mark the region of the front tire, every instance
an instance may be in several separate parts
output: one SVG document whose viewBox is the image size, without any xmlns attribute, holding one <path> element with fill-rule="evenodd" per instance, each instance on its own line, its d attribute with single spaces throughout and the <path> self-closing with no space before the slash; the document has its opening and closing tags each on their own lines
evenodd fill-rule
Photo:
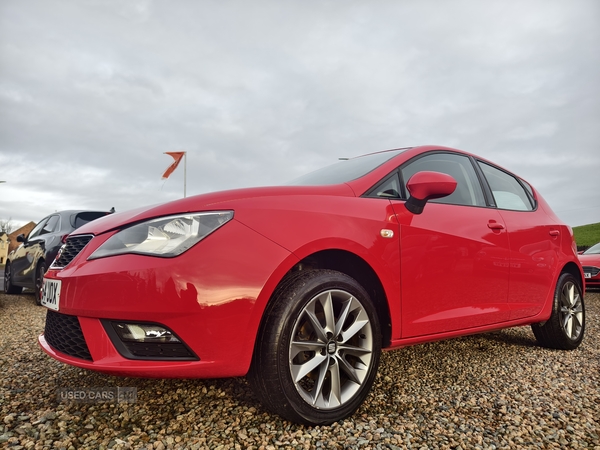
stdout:
<svg viewBox="0 0 600 450">
<path fill-rule="evenodd" d="M 352 278 L 342 273 L 330 270 L 314 270 L 303 272 L 284 283 L 275 293 L 265 312 L 259 333 L 248 378 L 255 393 L 268 409 L 293 422 L 310 425 L 329 424 L 350 416 L 362 403 L 370 391 L 378 366 L 381 347 L 381 332 L 375 308 L 366 291 Z"/>
<path fill-rule="evenodd" d="M 4 290 L 6 294 L 10 294 L 17 295 L 22 293 L 23 287 L 19 286 L 15 286 L 12 281 L 12 269 L 10 263 L 7 263 L 5 267 L 4 282 Z"/>
<path fill-rule="evenodd" d="M 552 313 L 550 319 L 543 324 L 532 324 L 532 330 L 537 340 L 542 346 L 555 349 L 572 350 L 578 347 L 583 339 L 585 328 L 585 314 L 584 301 L 581 288 L 577 279 L 571 273 L 562 273 L 559 279 L 555 290 Z"/>
</svg>

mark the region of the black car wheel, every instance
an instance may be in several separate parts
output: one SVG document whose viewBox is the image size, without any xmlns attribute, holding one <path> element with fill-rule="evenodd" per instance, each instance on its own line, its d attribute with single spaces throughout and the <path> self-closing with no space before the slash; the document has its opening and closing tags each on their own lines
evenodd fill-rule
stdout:
<svg viewBox="0 0 600 450">
<path fill-rule="evenodd" d="M 4 280 L 4 290 L 6 294 L 21 294 L 23 289 L 21 286 L 15 286 L 12 281 L 12 272 L 10 263 L 7 263 L 5 267 Z"/>
<path fill-rule="evenodd" d="M 45 262 L 42 261 L 38 263 L 36 270 L 35 287 L 35 297 L 37 305 L 41 305 L 42 294 L 43 290 L 43 279 L 45 272 Z"/>
<path fill-rule="evenodd" d="M 552 314 L 548 321 L 542 324 L 532 324 L 532 330 L 538 342 L 545 347 L 557 349 L 571 350 L 577 348 L 582 341 L 585 329 L 585 313 L 584 302 L 581 288 L 576 278 L 569 273 L 563 273 L 559 278 L 555 291 L 554 297 Z"/>
<path fill-rule="evenodd" d="M 256 394 L 268 409 L 294 422 L 314 425 L 329 424 L 349 416 L 359 407 L 369 393 L 378 367 L 381 345 L 381 333 L 376 311 L 366 291 L 352 278 L 342 273 L 330 270 L 316 270 L 305 272 L 289 281 L 276 293 L 265 314 L 255 349 L 249 380 Z"/>
</svg>

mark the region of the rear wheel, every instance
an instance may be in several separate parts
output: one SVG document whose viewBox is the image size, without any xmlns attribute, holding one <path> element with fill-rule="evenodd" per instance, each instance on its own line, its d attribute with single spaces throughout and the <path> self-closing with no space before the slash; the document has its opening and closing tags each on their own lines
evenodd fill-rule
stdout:
<svg viewBox="0 0 600 450">
<path fill-rule="evenodd" d="M 266 312 L 257 341 L 249 377 L 250 384 L 259 398 L 268 409 L 294 422 L 314 425 L 331 423 L 349 416 L 359 407 L 369 393 L 378 367 L 381 344 L 381 334 L 376 311 L 367 293 L 355 280 L 344 274 L 330 270 L 316 270 L 302 273 L 286 283 L 275 295 Z"/>
<path fill-rule="evenodd" d="M 42 294 L 43 288 L 43 279 L 45 272 L 45 262 L 42 261 L 38 263 L 36 270 L 35 287 L 35 299 L 37 305 L 41 305 Z"/>
<path fill-rule="evenodd" d="M 563 273 L 559 278 L 555 291 L 552 314 L 549 320 L 542 324 L 532 324 L 532 330 L 536 338 L 541 345 L 545 347 L 557 349 L 571 350 L 577 348 L 582 341 L 585 329 L 585 313 L 584 302 L 581 288 L 576 278 L 569 273 Z"/>
<path fill-rule="evenodd" d="M 7 263 L 5 267 L 4 282 L 4 290 L 6 294 L 21 294 L 23 289 L 21 286 L 15 286 L 12 281 L 12 269 L 10 263 Z"/>
</svg>

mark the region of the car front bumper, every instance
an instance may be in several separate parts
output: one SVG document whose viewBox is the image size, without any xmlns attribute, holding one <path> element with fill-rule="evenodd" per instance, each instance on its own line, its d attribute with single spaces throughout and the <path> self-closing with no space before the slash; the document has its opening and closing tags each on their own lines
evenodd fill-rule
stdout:
<svg viewBox="0 0 600 450">
<path fill-rule="evenodd" d="M 110 374 L 125 376 L 170 378 L 213 378 L 245 375 L 249 367 L 256 336 L 263 310 L 273 289 L 295 258 L 286 250 L 234 220 L 221 229 L 180 256 L 173 258 L 162 258 L 137 255 L 123 255 L 91 260 L 86 258 L 110 236 L 98 236 L 63 270 L 51 270 L 46 274 L 47 278 L 61 281 L 59 311 L 50 313 L 74 317 L 80 328 L 81 337 L 65 333 L 64 339 L 79 339 L 84 341 L 89 351 L 89 359 L 62 347 L 62 351 L 51 344 L 43 333 L 38 340 L 41 347 L 48 355 L 66 364 Z M 197 360 L 157 359 L 130 359 L 120 353 L 103 324 L 107 320 L 135 323 L 153 323 L 163 325 L 174 332 L 195 356 Z"/>
</svg>

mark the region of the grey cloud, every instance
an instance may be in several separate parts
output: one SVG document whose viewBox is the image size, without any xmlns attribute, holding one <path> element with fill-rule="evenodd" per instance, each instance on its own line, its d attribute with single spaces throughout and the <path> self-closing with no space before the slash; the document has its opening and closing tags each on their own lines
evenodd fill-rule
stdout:
<svg viewBox="0 0 600 450">
<path fill-rule="evenodd" d="M 388 148 L 427 143 L 458 147 L 490 159 L 519 174 L 538 187 L 562 218 L 573 225 L 600 221 L 600 207 L 593 208 L 597 188 L 600 99 L 599 4 L 594 1 L 416 1 L 234 2 L 92 1 L 80 2 L 27 0 L 1 3 L 0 17 L 0 178 L 9 181 L 0 188 L 11 200 L 0 203 L 0 217 L 34 221 L 53 210 L 73 207 L 126 209 L 181 197 L 183 176 L 179 168 L 165 184 L 159 178 L 170 161 L 163 151 L 188 150 L 188 193 L 280 183 L 338 159 Z"/>
</svg>

